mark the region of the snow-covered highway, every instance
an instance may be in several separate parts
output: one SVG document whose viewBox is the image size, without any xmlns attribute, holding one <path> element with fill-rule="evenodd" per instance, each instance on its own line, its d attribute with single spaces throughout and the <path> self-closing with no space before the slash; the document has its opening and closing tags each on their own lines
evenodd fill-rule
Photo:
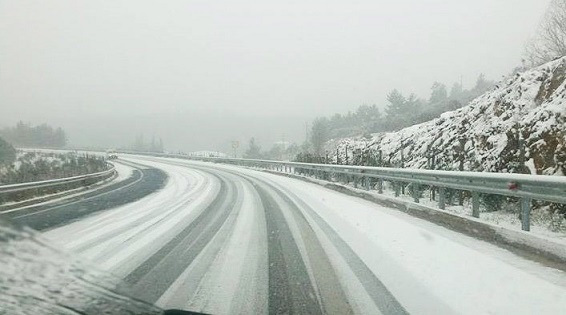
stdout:
<svg viewBox="0 0 566 315">
<path fill-rule="evenodd" d="M 139 200 L 89 216 L 64 226 L 44 232 L 44 236 L 122 278 L 134 288 L 136 296 L 165 308 L 176 308 L 215 314 L 240 313 L 262 313 L 397 314 L 408 313 L 431 314 L 469 313 L 520 314 L 557 314 L 566 310 L 566 273 L 544 266 L 492 245 L 367 201 L 342 194 L 311 183 L 259 171 L 231 166 L 182 160 L 124 155 L 121 159 L 163 170 L 170 177 L 162 189 Z"/>
</svg>

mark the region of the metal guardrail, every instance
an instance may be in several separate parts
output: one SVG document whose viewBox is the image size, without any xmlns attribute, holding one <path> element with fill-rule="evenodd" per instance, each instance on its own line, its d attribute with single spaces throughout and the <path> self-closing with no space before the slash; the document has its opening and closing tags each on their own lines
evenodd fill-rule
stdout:
<svg viewBox="0 0 566 315">
<path fill-rule="evenodd" d="M 88 180 L 103 177 L 116 172 L 114 165 L 110 164 L 112 166 L 107 170 L 100 172 L 70 177 L 48 180 L 5 185 L 0 186 L 0 194 L 5 194 L 9 193 L 22 192 L 27 190 L 31 190 L 56 186 L 64 185 L 80 181 Z"/>
<path fill-rule="evenodd" d="M 395 195 L 399 196 L 402 182 L 410 184 L 414 202 L 419 202 L 419 190 L 421 185 L 433 187 L 438 190 L 438 207 L 444 210 L 446 206 L 446 189 L 452 189 L 471 192 L 472 216 L 479 218 L 480 194 L 500 195 L 519 198 L 521 207 L 522 230 L 530 231 L 531 200 L 538 200 L 556 203 L 566 204 L 566 176 L 530 175 L 523 174 L 430 170 L 359 166 L 302 163 L 294 162 L 212 157 L 200 157 L 176 154 L 143 153 L 135 152 L 122 152 L 127 153 L 179 158 L 203 161 L 269 169 L 286 173 L 304 174 L 327 180 L 332 179 L 339 180 L 345 183 L 353 182 L 356 188 L 360 183 L 366 190 L 376 189 L 378 193 L 383 193 L 383 181 L 392 182 L 395 189 Z"/>
</svg>

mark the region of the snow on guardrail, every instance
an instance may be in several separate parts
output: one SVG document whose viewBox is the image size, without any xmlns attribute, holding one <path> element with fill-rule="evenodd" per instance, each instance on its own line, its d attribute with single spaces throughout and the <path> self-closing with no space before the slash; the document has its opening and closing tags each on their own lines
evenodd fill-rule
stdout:
<svg viewBox="0 0 566 315">
<path fill-rule="evenodd" d="M 110 163 L 111 167 L 107 170 L 103 171 L 94 173 L 62 178 L 47 180 L 32 182 L 19 183 L 15 184 L 4 185 L 0 186 L 0 194 L 19 192 L 27 190 L 50 187 L 55 186 L 63 185 L 79 181 L 94 179 L 107 176 L 112 174 L 116 172 L 114 165 Z"/>
</svg>

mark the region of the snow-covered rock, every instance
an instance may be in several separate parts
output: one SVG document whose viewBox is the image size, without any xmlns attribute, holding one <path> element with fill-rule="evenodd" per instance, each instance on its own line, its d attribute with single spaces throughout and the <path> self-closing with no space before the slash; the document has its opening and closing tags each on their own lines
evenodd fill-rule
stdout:
<svg viewBox="0 0 566 315">
<path fill-rule="evenodd" d="M 562 175 L 566 173 L 566 56 L 543 65 L 509 77 L 498 84 L 494 89 L 475 99 L 468 105 L 457 110 L 442 114 L 439 118 L 394 132 L 374 134 L 370 137 L 360 137 L 331 140 L 327 144 L 328 151 L 333 153 L 335 161 L 337 153 L 342 164 L 346 159 L 347 151 L 349 164 L 360 163 L 366 164 L 369 156 L 376 157 L 381 149 L 384 164 L 389 165 L 400 165 L 402 147 L 404 167 L 415 168 L 426 168 L 429 157 L 434 154 L 436 161 L 436 169 L 457 170 L 462 159 L 464 170 L 499 172 L 517 172 Z M 525 142 L 525 168 L 520 168 L 519 132 Z"/>
</svg>

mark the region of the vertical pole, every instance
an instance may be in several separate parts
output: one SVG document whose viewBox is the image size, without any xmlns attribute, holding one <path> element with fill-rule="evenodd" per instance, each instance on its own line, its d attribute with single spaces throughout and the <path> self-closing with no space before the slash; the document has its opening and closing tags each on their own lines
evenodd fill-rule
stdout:
<svg viewBox="0 0 566 315">
<path fill-rule="evenodd" d="M 522 139 L 520 132 L 519 135 L 519 151 L 520 173 L 526 173 L 525 164 L 525 156 L 524 139 Z"/>
<path fill-rule="evenodd" d="M 377 183 L 378 187 L 378 193 L 381 194 L 383 193 L 383 180 L 380 178 L 379 178 Z"/>
<path fill-rule="evenodd" d="M 444 210 L 445 208 L 445 188 L 443 187 L 439 187 L 438 196 L 438 204 L 439 208 Z"/>
<path fill-rule="evenodd" d="M 419 188 L 418 184 L 414 183 L 412 183 L 411 186 L 412 193 L 413 195 L 413 199 L 415 203 L 419 203 Z"/>
<path fill-rule="evenodd" d="M 400 161 L 400 168 L 404 168 L 404 145 L 402 141 L 401 143 Z M 405 186 L 406 185 L 402 184 L 401 189 L 402 194 L 404 195 L 405 193 Z"/>
<path fill-rule="evenodd" d="M 531 199 L 526 197 L 522 198 L 521 199 L 521 212 L 522 230 L 526 231 L 530 231 L 530 209 Z"/>
<path fill-rule="evenodd" d="M 400 193 L 400 183 L 398 182 L 394 182 L 395 192 L 395 197 L 399 197 Z"/>
<path fill-rule="evenodd" d="M 472 192 L 472 216 L 478 218 L 479 218 L 480 214 L 479 207 L 479 193 L 477 192 Z"/>
<path fill-rule="evenodd" d="M 365 185 L 364 185 L 366 190 L 370 191 L 368 190 L 370 190 L 371 182 L 371 178 L 369 177 L 365 177 L 365 182 L 364 180 Z"/>
<path fill-rule="evenodd" d="M 432 152 L 431 157 L 431 169 L 434 170 L 435 168 L 435 156 L 434 152 Z M 435 187 L 431 187 L 432 199 L 432 200 L 436 200 L 436 189 Z"/>
<path fill-rule="evenodd" d="M 434 151 L 431 158 L 432 167 L 430 168 L 434 170 L 436 165 L 435 166 L 436 161 L 436 157 L 434 153 Z"/>
<path fill-rule="evenodd" d="M 464 169 L 464 160 L 465 154 L 464 152 L 465 148 L 465 144 L 463 139 L 460 139 L 460 144 L 461 144 L 460 148 L 459 161 L 459 171 L 463 171 Z M 461 190 L 459 190 L 459 205 L 462 206 L 463 204 L 463 198 L 464 200 L 463 191 Z"/>
<path fill-rule="evenodd" d="M 354 188 L 357 188 L 358 186 L 358 178 L 357 176 L 353 176 L 353 184 Z"/>
</svg>

